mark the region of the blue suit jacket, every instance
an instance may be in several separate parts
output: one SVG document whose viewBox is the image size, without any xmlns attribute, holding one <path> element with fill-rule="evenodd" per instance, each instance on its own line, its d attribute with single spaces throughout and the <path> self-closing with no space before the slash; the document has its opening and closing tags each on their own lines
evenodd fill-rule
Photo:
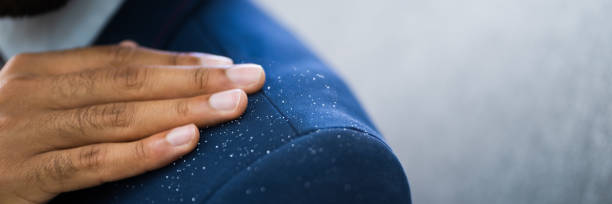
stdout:
<svg viewBox="0 0 612 204">
<path fill-rule="evenodd" d="M 349 90 L 333 71 L 283 28 L 246 0 L 182 0 L 178 1 L 164 0 L 153 1 L 141 0 L 127 0 L 98 38 L 96 44 L 111 44 L 126 39 L 132 39 L 145 46 L 161 49 L 205 52 L 228 56 L 238 62 L 250 62 L 262 64 L 267 74 L 267 81 L 262 91 L 250 96 L 247 111 L 241 118 L 219 126 L 201 130 L 201 140 L 196 150 L 168 166 L 136 177 L 88 189 L 62 194 L 51 202 L 116 203 L 368 203 L 410 203 L 409 185 L 399 162 Z"/>
</svg>

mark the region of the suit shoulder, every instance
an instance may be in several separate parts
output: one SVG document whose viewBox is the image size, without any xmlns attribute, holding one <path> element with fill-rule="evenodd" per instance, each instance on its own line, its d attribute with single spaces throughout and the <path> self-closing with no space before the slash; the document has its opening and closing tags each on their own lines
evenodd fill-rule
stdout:
<svg viewBox="0 0 612 204">
<path fill-rule="evenodd" d="M 408 183 L 402 168 L 397 159 L 386 145 L 379 139 L 361 131 L 343 128 L 333 128 L 315 131 L 302 136 L 271 152 L 251 165 L 244 171 L 234 177 L 217 192 L 211 199 L 211 203 L 244 202 L 258 202 L 339 203 L 410 203 L 410 193 Z"/>
</svg>

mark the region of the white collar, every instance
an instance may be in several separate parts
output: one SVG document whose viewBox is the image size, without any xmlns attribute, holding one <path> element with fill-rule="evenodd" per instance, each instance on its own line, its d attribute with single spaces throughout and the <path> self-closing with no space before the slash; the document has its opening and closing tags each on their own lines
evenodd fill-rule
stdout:
<svg viewBox="0 0 612 204">
<path fill-rule="evenodd" d="M 70 0 L 66 6 L 57 11 L 33 17 L 23 18 L 0 18 L 0 50 L 5 60 L 19 53 L 26 52 L 35 52 L 71 48 L 85 46 L 92 43 L 108 21 L 124 0 Z"/>
</svg>

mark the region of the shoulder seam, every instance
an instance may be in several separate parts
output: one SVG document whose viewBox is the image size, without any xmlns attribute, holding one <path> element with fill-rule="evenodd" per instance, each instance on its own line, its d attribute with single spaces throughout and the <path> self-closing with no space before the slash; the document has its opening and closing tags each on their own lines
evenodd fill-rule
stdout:
<svg viewBox="0 0 612 204">
<path fill-rule="evenodd" d="M 294 133 L 298 136 L 300 136 L 298 129 L 293 125 L 288 117 L 278 108 L 276 104 L 274 104 L 267 94 L 262 90 L 261 92 L 264 97 L 267 101 L 272 106 L 274 110 L 284 118 L 286 123 L 291 127 Z"/>
</svg>

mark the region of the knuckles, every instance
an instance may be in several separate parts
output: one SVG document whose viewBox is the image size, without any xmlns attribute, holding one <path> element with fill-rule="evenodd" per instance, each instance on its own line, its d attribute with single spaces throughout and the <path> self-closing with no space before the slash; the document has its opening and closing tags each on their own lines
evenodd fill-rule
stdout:
<svg viewBox="0 0 612 204">
<path fill-rule="evenodd" d="M 101 114 L 98 115 L 99 118 L 101 118 L 102 124 L 107 124 L 114 127 L 130 127 L 134 122 L 134 106 L 128 103 L 114 103 L 116 104 L 107 105 L 102 108 Z"/>
<path fill-rule="evenodd" d="M 143 141 L 139 141 L 137 142 L 136 142 L 133 149 L 133 153 L 136 159 L 137 159 L 140 161 L 144 162 L 148 161 L 149 155 L 147 152 L 147 148 L 144 146 L 146 145 Z"/>
<path fill-rule="evenodd" d="M 111 45 L 113 46 L 107 46 L 105 50 L 110 59 L 110 63 L 114 65 L 123 65 L 128 63 L 130 58 L 132 58 L 132 57 L 136 51 L 137 47 L 127 46 Z"/>
<path fill-rule="evenodd" d="M 88 147 L 84 147 L 80 150 L 78 154 L 77 165 L 79 169 L 83 169 L 94 170 L 101 168 L 103 165 L 104 159 L 106 156 L 106 149 L 96 146 L 86 146 Z"/>
<path fill-rule="evenodd" d="M 190 108 L 189 101 L 185 100 L 180 100 L 176 102 L 174 106 L 175 106 L 175 108 L 176 112 L 179 116 L 184 117 L 188 116 L 191 112 Z"/>
<path fill-rule="evenodd" d="M 134 106 L 128 103 L 116 103 L 112 104 L 97 106 L 92 106 L 84 108 L 78 109 L 74 112 L 73 119 L 73 123 L 78 125 L 74 128 L 81 130 L 89 128 L 101 129 L 111 127 L 130 127 L 134 122 Z"/>
<path fill-rule="evenodd" d="M 72 160 L 67 154 L 55 154 L 50 156 L 48 162 L 40 164 L 40 168 L 34 171 L 40 174 L 36 176 L 43 184 L 44 182 L 44 178 L 49 178 L 53 181 L 63 181 L 69 179 L 77 170 L 77 168 Z"/>
<path fill-rule="evenodd" d="M 193 84 L 195 89 L 198 90 L 202 91 L 206 89 L 208 87 L 209 79 L 209 69 L 197 68 L 198 69 L 193 69 L 192 73 L 193 77 Z"/>
<path fill-rule="evenodd" d="M 121 89 L 134 90 L 139 90 L 143 88 L 147 83 L 150 73 L 150 69 L 144 69 L 135 67 L 125 66 L 121 66 L 119 67 L 111 68 L 108 72 L 107 79 L 111 81 L 118 82 L 116 83 Z"/>
</svg>

